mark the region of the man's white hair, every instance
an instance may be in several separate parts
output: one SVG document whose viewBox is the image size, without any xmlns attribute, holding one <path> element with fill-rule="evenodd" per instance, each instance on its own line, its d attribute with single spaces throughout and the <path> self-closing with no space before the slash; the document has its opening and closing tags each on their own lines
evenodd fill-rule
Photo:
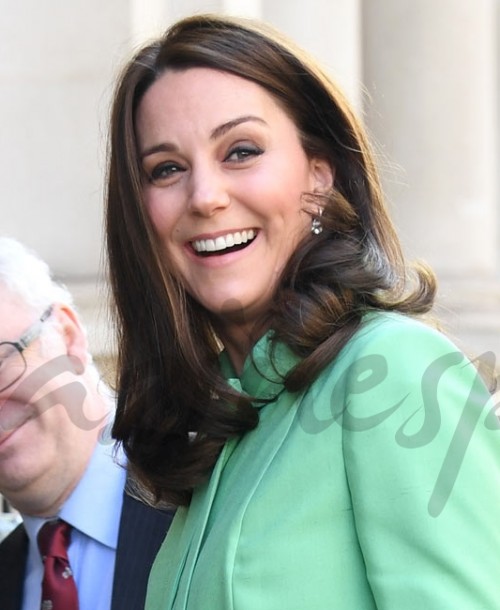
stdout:
<svg viewBox="0 0 500 610">
<path fill-rule="evenodd" d="M 61 303 L 74 308 L 73 298 L 67 288 L 54 280 L 49 267 L 38 255 L 15 239 L 8 237 L 0 237 L 0 282 L 11 292 L 19 296 L 27 306 L 39 314 L 53 303 Z"/>
<path fill-rule="evenodd" d="M 0 237 L 0 298 L 2 288 L 6 289 L 13 295 L 19 296 L 29 309 L 32 309 L 35 316 L 39 316 L 52 304 L 57 303 L 69 306 L 76 312 L 72 295 L 64 285 L 54 280 L 49 265 L 34 252 L 12 237 Z M 100 383 L 100 374 L 93 361 L 92 355 L 88 352 L 88 358 L 87 373 L 96 385 Z M 42 349 L 49 347 L 53 338 L 53 325 L 49 319 L 44 328 L 48 331 L 41 336 Z M 87 335 L 86 328 L 82 324 L 82 332 Z"/>
</svg>

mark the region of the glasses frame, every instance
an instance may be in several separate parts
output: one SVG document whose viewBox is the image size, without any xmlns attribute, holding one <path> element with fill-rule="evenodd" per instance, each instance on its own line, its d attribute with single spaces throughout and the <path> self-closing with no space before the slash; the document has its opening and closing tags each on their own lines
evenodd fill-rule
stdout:
<svg viewBox="0 0 500 610">
<path fill-rule="evenodd" d="M 1 341 L 0 346 L 7 345 L 11 346 L 14 350 L 18 352 L 22 359 L 23 363 L 23 370 L 10 382 L 5 386 L 0 388 L 0 393 L 6 390 L 16 383 L 24 374 L 27 368 L 27 363 L 23 352 L 37 339 L 40 337 L 43 328 L 43 324 L 51 315 L 53 311 L 53 307 L 51 304 L 42 314 L 39 319 L 28 328 L 17 341 Z M 11 356 L 7 356 L 8 359 Z"/>
</svg>

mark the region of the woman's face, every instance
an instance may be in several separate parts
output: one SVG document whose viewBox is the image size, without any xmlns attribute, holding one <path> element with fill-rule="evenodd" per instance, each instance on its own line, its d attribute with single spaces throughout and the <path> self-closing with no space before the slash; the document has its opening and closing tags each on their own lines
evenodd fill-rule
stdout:
<svg viewBox="0 0 500 610">
<path fill-rule="evenodd" d="M 219 327 L 236 323 L 251 327 L 267 312 L 280 274 L 300 239 L 310 230 L 311 217 L 302 210 L 301 196 L 305 192 L 325 192 L 332 184 L 332 171 L 325 161 L 308 158 L 303 150 L 295 124 L 267 91 L 255 83 L 227 73 L 205 68 L 192 68 L 181 71 L 167 71 L 148 90 L 141 101 L 136 116 L 136 129 L 142 166 L 145 174 L 144 193 L 147 210 L 173 271 L 191 295 L 218 318 Z"/>
</svg>

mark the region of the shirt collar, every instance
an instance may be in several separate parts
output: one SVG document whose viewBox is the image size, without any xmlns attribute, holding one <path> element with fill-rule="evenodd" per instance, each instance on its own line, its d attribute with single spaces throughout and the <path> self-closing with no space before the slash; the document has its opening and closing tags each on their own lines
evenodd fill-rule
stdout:
<svg viewBox="0 0 500 610">
<path fill-rule="evenodd" d="M 126 478 L 125 459 L 114 443 L 104 445 L 102 441 L 97 444 L 88 466 L 78 485 L 66 501 L 61 510 L 59 516 L 86 535 L 113 549 L 117 547 L 120 517 L 123 500 L 123 492 Z"/>
</svg>

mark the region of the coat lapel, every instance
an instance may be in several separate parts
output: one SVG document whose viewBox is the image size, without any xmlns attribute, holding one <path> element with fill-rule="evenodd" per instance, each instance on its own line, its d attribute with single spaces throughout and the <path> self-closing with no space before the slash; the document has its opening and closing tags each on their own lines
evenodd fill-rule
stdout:
<svg viewBox="0 0 500 610">
<path fill-rule="evenodd" d="M 156 555 L 162 543 L 173 517 L 173 511 L 162 511 L 148 506 L 124 492 L 124 499 L 121 517 L 115 567 L 111 610 L 137 610 L 144 607 L 148 579 L 150 570 Z"/>
<path fill-rule="evenodd" d="M 28 537 L 23 526 L 20 525 L 4 539 L 0 545 L 0 606 L 1 610 L 20 610 L 22 602 L 25 570 L 28 550 Z"/>
<path fill-rule="evenodd" d="M 221 494 L 222 501 L 241 506 L 238 518 L 242 520 L 248 499 L 286 438 L 297 414 L 296 410 L 291 408 L 293 402 L 298 398 L 294 395 L 288 395 L 287 400 L 282 400 L 278 414 L 271 408 L 262 413 L 262 417 L 273 417 L 275 422 L 266 429 L 273 431 L 262 439 L 259 452 L 255 454 L 255 445 L 248 442 L 252 435 L 259 433 L 259 427 L 241 439 L 231 439 L 224 447 L 214 468 L 210 480 L 195 491 L 189 509 L 183 507 L 179 509 L 168 538 L 163 545 L 154 566 L 148 600 L 148 608 L 160 608 L 167 610 L 187 608 L 194 571 L 198 564 L 201 550 L 209 534 L 213 506 L 221 486 L 228 486 L 223 482 L 226 464 L 231 462 L 232 478 L 244 480 L 244 486 L 235 485 Z M 227 510 L 222 506 L 217 509 L 218 518 L 216 526 L 226 532 L 235 527 L 234 522 L 227 524 L 225 514 L 234 516 L 234 508 Z M 232 463 L 236 457 L 236 464 Z"/>
</svg>

